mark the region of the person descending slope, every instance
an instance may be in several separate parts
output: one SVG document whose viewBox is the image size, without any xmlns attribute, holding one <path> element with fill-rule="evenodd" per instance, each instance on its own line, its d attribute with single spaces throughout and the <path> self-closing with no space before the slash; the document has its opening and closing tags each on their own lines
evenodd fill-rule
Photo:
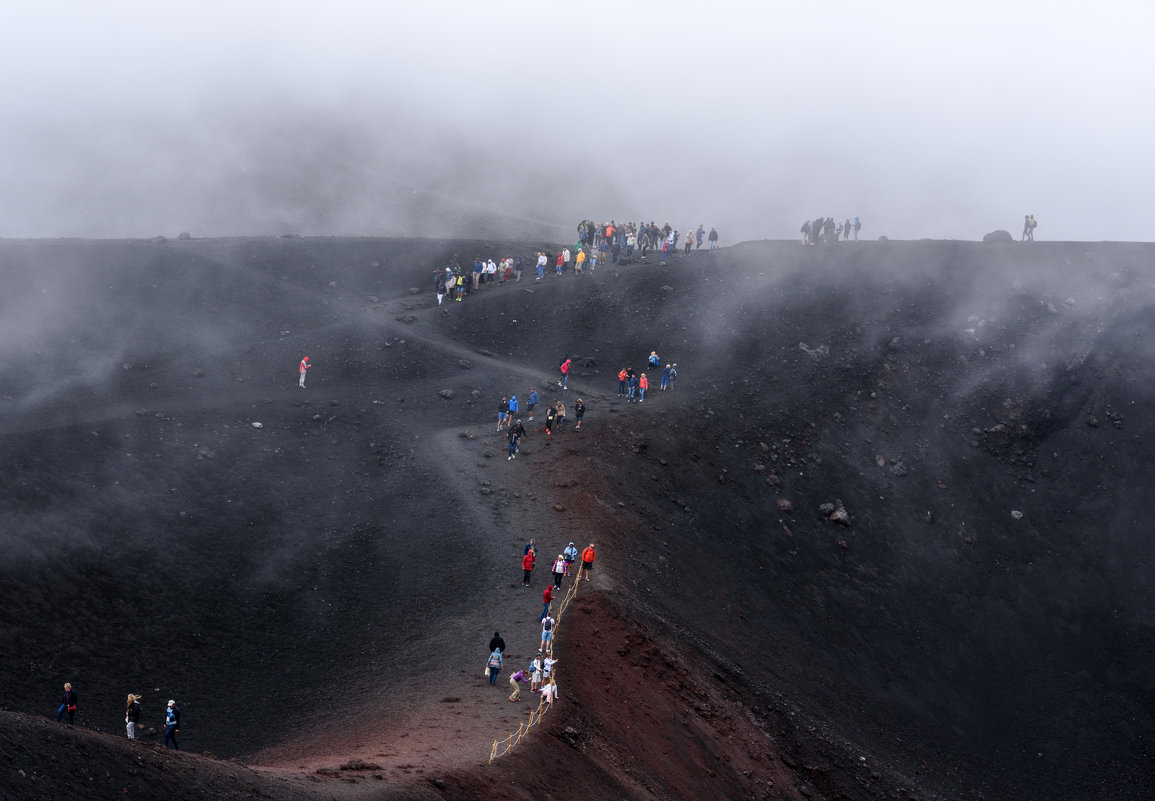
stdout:
<svg viewBox="0 0 1155 801">
<path fill-rule="evenodd" d="M 299 388 L 306 388 L 306 383 L 305 385 L 307 371 L 311 365 L 309 365 L 309 357 L 305 356 L 301 361 L 299 365 L 299 382 L 298 384 Z"/>
</svg>

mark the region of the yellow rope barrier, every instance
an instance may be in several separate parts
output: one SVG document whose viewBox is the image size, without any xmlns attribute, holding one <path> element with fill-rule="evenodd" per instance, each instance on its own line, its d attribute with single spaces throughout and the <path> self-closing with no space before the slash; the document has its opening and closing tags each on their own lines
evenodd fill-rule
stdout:
<svg viewBox="0 0 1155 801">
<path fill-rule="evenodd" d="M 530 710 L 528 721 L 520 723 L 517 733 L 512 733 L 503 740 L 495 739 L 489 760 L 490 765 L 495 758 L 512 753 L 513 746 L 521 743 L 522 739 L 536 723 L 540 723 L 544 713 L 552 708 L 552 700 L 556 691 L 556 666 L 551 672 L 548 683 L 553 689 L 551 693 L 551 699 L 548 704 L 539 696 L 538 708 Z M 553 629 L 553 635 L 546 649 L 546 654 L 550 659 L 553 655 L 553 646 L 558 637 L 558 633 L 564 612 L 577 596 L 578 581 L 577 576 L 561 601 Z"/>
</svg>

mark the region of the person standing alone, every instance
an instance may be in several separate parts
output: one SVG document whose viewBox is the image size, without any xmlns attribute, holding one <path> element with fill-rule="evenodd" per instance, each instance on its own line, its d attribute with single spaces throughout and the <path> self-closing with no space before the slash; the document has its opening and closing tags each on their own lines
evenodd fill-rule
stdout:
<svg viewBox="0 0 1155 801">
<path fill-rule="evenodd" d="M 180 750 L 176 735 L 179 731 L 180 719 L 180 709 L 176 705 L 174 700 L 169 700 L 167 706 L 164 726 L 165 730 L 165 735 L 163 745 L 167 749 L 171 740 L 172 746 L 175 750 Z"/>
<path fill-rule="evenodd" d="M 592 542 L 582 553 L 582 563 L 579 571 L 577 580 L 581 580 L 583 574 L 587 583 L 589 579 L 589 571 L 592 570 L 596 556 L 595 546 Z"/>
<path fill-rule="evenodd" d="M 305 356 L 301 361 L 299 367 L 299 388 L 306 388 L 306 373 L 310 366 L 309 363 L 309 357 Z"/>
<path fill-rule="evenodd" d="M 128 694 L 126 706 L 126 718 L 125 716 L 127 739 L 135 739 L 135 733 L 136 725 L 139 721 L 141 707 L 139 701 L 141 696 L 133 694 Z"/>
<path fill-rule="evenodd" d="M 57 722 L 61 722 L 64 715 L 67 714 L 68 718 L 68 725 L 74 725 L 74 719 L 78 706 L 78 695 L 72 688 L 70 683 L 63 684 L 62 703 L 58 710 Z"/>
</svg>

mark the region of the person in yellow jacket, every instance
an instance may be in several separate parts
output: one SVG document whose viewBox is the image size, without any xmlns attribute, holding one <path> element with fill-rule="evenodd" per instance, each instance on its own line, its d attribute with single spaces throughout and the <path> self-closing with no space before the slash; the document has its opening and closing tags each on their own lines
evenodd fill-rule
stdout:
<svg viewBox="0 0 1155 801">
<path fill-rule="evenodd" d="M 580 248 L 577 251 L 575 259 L 575 273 L 582 273 L 585 261 L 587 257 L 584 249 Z"/>
</svg>

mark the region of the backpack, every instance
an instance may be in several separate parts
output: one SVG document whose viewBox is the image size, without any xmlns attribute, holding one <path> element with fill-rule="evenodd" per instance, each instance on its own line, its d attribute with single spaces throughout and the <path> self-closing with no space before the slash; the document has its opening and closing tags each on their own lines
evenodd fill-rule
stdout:
<svg viewBox="0 0 1155 801">
<path fill-rule="evenodd" d="M 547 617 L 544 622 L 543 631 L 547 632 L 552 631 L 553 619 Z"/>
</svg>

